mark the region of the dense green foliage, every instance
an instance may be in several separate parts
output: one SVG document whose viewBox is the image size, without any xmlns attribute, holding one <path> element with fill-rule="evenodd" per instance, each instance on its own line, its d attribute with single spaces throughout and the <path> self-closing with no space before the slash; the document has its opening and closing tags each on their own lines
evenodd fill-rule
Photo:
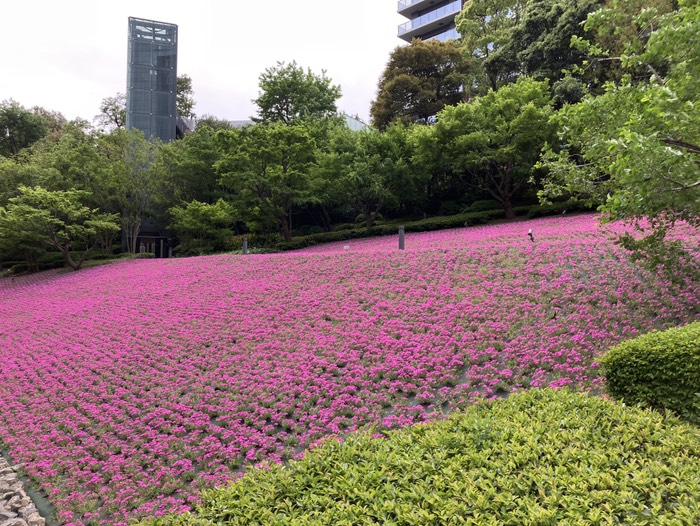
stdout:
<svg viewBox="0 0 700 526">
<path fill-rule="evenodd" d="M 465 8 L 457 19 L 457 27 L 462 37 L 460 43 L 464 52 L 474 60 L 468 89 L 471 94 L 483 94 L 489 89 L 496 90 L 522 76 L 530 76 L 538 80 L 548 79 L 553 82 L 562 78 L 565 70 L 570 70 L 584 63 L 586 55 L 582 50 L 569 46 L 573 37 L 583 37 L 583 22 L 590 13 L 600 6 L 600 0 L 471 0 L 465 4 Z M 567 98 L 567 102 L 577 102 L 574 98 Z"/>
<path fill-rule="evenodd" d="M 119 231 L 117 215 L 105 214 L 89 208 L 82 203 L 88 195 L 78 190 L 60 191 L 51 191 L 38 187 L 31 188 L 20 186 L 18 197 L 11 198 L 5 208 L 0 208 L 0 246 L 7 244 L 7 250 L 21 250 L 29 266 L 34 266 L 42 247 L 50 246 L 59 251 L 65 259 L 66 265 L 75 270 L 79 269 L 90 250 L 100 242 L 105 246 Z M 78 245 L 83 250 L 76 258 L 72 252 Z"/>
<path fill-rule="evenodd" d="M 700 88 L 695 80 L 700 74 L 700 51 L 695 38 L 700 31 L 700 6 L 683 8 L 659 20 L 661 27 L 651 35 L 644 53 L 624 58 L 633 65 L 644 64 L 657 71 L 662 68 L 667 73 L 655 75 L 647 82 L 635 82 L 629 77 L 620 84 L 608 84 L 604 94 L 596 97 L 591 95 L 579 104 L 564 108 L 555 118 L 561 132 L 560 140 L 564 147 L 551 148 L 545 157 L 545 164 L 551 174 L 545 183 L 543 195 L 551 198 L 576 192 L 596 201 L 605 200 L 604 209 L 613 218 L 641 219 L 646 218 L 697 221 L 700 216 L 700 111 L 697 104 Z"/>
<path fill-rule="evenodd" d="M 30 146 L 47 134 L 50 129 L 51 122 L 35 109 L 28 110 L 13 100 L 6 100 L 0 103 L 0 131 L 0 156 L 13 156 L 18 154 L 21 150 Z"/>
<path fill-rule="evenodd" d="M 458 46 L 453 41 L 441 42 L 437 40 L 423 41 L 416 39 L 408 46 L 399 46 L 391 54 L 385 69 L 379 81 L 377 98 L 372 102 L 370 111 L 373 125 L 382 130 L 392 123 L 399 122 L 406 124 L 417 122 L 426 123 L 446 106 L 457 104 L 464 99 L 463 85 L 467 82 L 468 63 Z"/>
<path fill-rule="evenodd" d="M 625 342 L 609 350 L 603 357 L 601 361 L 607 382 L 607 388 L 612 395 L 623 400 L 627 403 L 662 409 L 669 409 L 694 422 L 700 423 L 700 321 L 686 326 L 659 332 L 653 332 Z"/>
<path fill-rule="evenodd" d="M 168 210 L 172 219 L 169 227 L 178 235 L 181 242 L 178 248 L 178 252 L 186 254 L 203 254 L 225 249 L 225 241 L 231 234 L 231 227 L 234 222 L 234 208 L 223 199 L 219 199 L 216 203 L 212 204 L 203 203 L 195 200 L 189 202 L 182 206 L 176 206 Z"/>
<path fill-rule="evenodd" d="M 233 130 L 218 132 L 223 158 L 215 164 L 221 176 L 221 184 L 236 191 L 236 199 L 240 213 L 252 223 L 264 226 L 277 223 L 286 241 L 291 239 L 291 227 L 290 214 L 293 206 L 305 204 L 313 199 L 308 165 L 312 162 L 315 145 L 313 138 L 304 126 L 275 122 Z"/>
<path fill-rule="evenodd" d="M 341 95 L 340 86 L 332 84 L 331 79 L 326 76 L 324 71 L 319 76 L 309 69 L 305 71 L 293 61 L 288 64 L 280 61 L 276 66 L 268 68 L 261 74 L 259 80 L 260 92 L 258 97 L 253 101 L 258 108 L 258 116 L 256 120 L 260 122 L 280 122 L 289 123 L 296 119 L 331 116 L 337 112 L 336 101 Z"/>
<path fill-rule="evenodd" d="M 564 391 L 533 390 L 496 402 L 478 404 L 443 421 L 385 433 L 385 438 L 372 438 L 371 431 L 344 437 L 342 441 L 331 438 L 298 461 L 253 470 L 229 486 L 207 491 L 195 513 L 148 520 L 148 525 L 272 524 L 317 525 L 392 524 L 396 525 L 473 524 L 615 524 L 662 525 L 693 524 L 700 520 L 698 467 L 700 463 L 700 433 L 698 429 L 652 412 L 628 407 L 618 402 Z"/>
<path fill-rule="evenodd" d="M 507 218 L 513 218 L 513 199 L 527 184 L 542 147 L 553 135 L 554 129 L 549 123 L 552 104 L 547 83 L 535 81 L 529 78 L 522 78 L 515 83 L 462 104 L 444 109 L 433 129 L 437 144 L 441 145 L 443 159 L 447 159 L 456 172 L 463 173 L 478 190 L 487 192 L 503 206 Z"/>
<path fill-rule="evenodd" d="M 192 85 L 192 79 L 188 75 L 184 74 L 178 76 L 176 80 L 176 109 L 178 116 L 185 118 L 195 118 L 194 107 L 196 103 L 194 100 L 194 93 Z"/>
</svg>

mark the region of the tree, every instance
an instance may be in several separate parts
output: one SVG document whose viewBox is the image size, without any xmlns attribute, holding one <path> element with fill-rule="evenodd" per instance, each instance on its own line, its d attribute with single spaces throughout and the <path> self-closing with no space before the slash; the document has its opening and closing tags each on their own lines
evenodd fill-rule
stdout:
<svg viewBox="0 0 700 526">
<path fill-rule="evenodd" d="M 101 113 L 94 118 L 97 123 L 103 130 L 123 129 L 126 124 L 126 95 L 123 93 L 118 93 L 113 97 L 107 97 L 102 100 L 99 108 Z"/>
<path fill-rule="evenodd" d="M 414 188 L 412 176 L 402 144 L 405 138 L 400 131 L 383 132 L 373 129 L 357 132 L 346 129 L 337 129 L 333 135 L 331 149 L 319 155 L 317 166 L 315 173 L 325 183 L 326 191 L 331 190 L 334 203 L 344 203 L 363 215 L 366 227 L 371 228 L 378 213 L 385 207 L 397 204 L 405 189 L 408 193 Z"/>
<path fill-rule="evenodd" d="M 674 0 L 605 0 L 601 8 L 589 14 L 584 25 L 585 36 L 572 36 L 572 47 L 588 56 L 580 68 L 575 68 L 578 76 L 591 87 L 597 95 L 605 91 L 604 84 L 610 81 L 619 83 L 626 74 L 636 81 L 647 81 L 653 73 L 643 62 L 627 60 L 643 53 L 651 34 L 659 27 L 660 18 L 678 8 L 678 2 Z"/>
<path fill-rule="evenodd" d="M 66 265 L 75 270 L 79 269 L 88 253 L 102 237 L 116 234 L 119 230 L 117 215 L 103 214 L 80 203 L 87 193 L 74 190 L 68 191 L 51 191 L 38 187 L 20 187 L 18 197 L 11 198 L 6 208 L 2 211 L 0 223 L 0 238 L 13 240 L 23 248 L 30 242 L 41 242 L 58 250 L 63 254 Z"/>
<path fill-rule="evenodd" d="M 49 132 L 51 123 L 48 119 L 39 114 L 26 109 L 17 102 L 10 99 L 0 103 L 0 155 L 6 156 L 16 156 L 21 150 L 30 146 L 43 137 Z"/>
<path fill-rule="evenodd" d="M 219 182 L 219 176 L 213 166 L 221 157 L 216 131 L 208 126 L 198 127 L 194 132 L 187 135 L 181 140 L 171 142 L 161 146 L 161 154 L 159 162 L 163 164 L 164 186 L 163 193 L 158 196 L 159 200 L 165 202 L 165 208 L 169 208 L 175 203 L 198 201 L 211 204 L 224 194 Z"/>
<path fill-rule="evenodd" d="M 231 235 L 231 228 L 234 221 L 234 208 L 223 199 L 219 199 L 216 203 L 212 204 L 203 203 L 195 200 L 185 204 L 171 208 L 169 212 L 171 219 L 170 227 L 177 235 L 180 241 L 179 250 L 192 251 L 199 253 L 206 253 L 222 249 L 225 238 Z"/>
<path fill-rule="evenodd" d="M 221 184 L 233 190 L 242 216 L 262 228 L 276 223 L 286 241 L 291 240 L 291 213 L 294 206 L 306 204 L 312 201 L 310 169 L 315 156 L 316 144 L 304 125 L 278 122 L 251 126 L 238 130 L 219 131 L 223 158 L 215 164 L 221 176 Z"/>
<path fill-rule="evenodd" d="M 548 79 L 553 82 L 562 78 L 564 70 L 571 70 L 583 62 L 585 55 L 580 49 L 571 46 L 571 37 L 581 37 L 584 33 L 583 24 L 589 14 L 601 6 L 601 0 L 529 0 L 525 5 L 519 22 L 509 34 L 504 43 L 504 51 L 514 56 L 522 73 L 538 80 Z"/>
<path fill-rule="evenodd" d="M 629 75 L 619 84 L 608 83 L 604 94 L 597 97 L 588 96 L 581 103 L 563 108 L 555 117 L 561 131 L 561 148 L 549 148 L 544 163 L 551 173 L 541 195 L 545 200 L 574 194 L 595 204 L 603 203 L 601 209 L 612 219 L 624 219 L 639 223 L 650 219 L 656 227 L 666 227 L 681 219 L 700 225 L 700 109 L 697 102 L 700 98 L 700 88 L 696 80 L 700 75 L 700 47 L 694 43 L 700 31 L 700 7 L 695 2 L 685 1 L 677 12 L 672 12 L 659 19 L 657 29 L 651 32 L 645 48 L 636 54 L 636 44 L 621 56 L 621 62 L 636 70 L 642 67 L 654 72 L 646 82 L 639 82 Z"/>
<path fill-rule="evenodd" d="M 522 72 L 511 47 L 507 45 L 510 41 L 513 30 L 518 27 L 527 2 L 526 0 L 469 0 L 465 5 L 462 11 L 456 18 L 456 27 L 461 36 L 461 45 L 465 53 L 474 59 L 475 72 L 468 88 L 471 93 L 485 93 L 489 88 L 495 90 L 519 77 Z"/>
<path fill-rule="evenodd" d="M 441 42 L 436 40 L 424 41 L 414 39 L 409 46 L 398 46 L 391 54 L 386 67 L 379 81 L 378 94 L 370 109 L 373 124 L 381 130 L 385 129 L 391 122 L 400 122 L 407 124 L 413 122 L 426 122 L 446 106 L 456 104 L 464 99 L 463 87 L 467 80 L 468 64 L 458 46 L 453 41 Z"/>
<path fill-rule="evenodd" d="M 514 218 L 513 199 L 526 186 L 544 144 L 553 138 L 554 128 L 549 122 L 552 111 L 548 83 L 524 77 L 514 83 L 465 103 L 443 110 L 434 129 L 436 141 L 443 148 L 443 154 L 454 170 L 465 173 L 474 188 L 487 192 L 503 206 L 507 218 Z"/>
<path fill-rule="evenodd" d="M 333 85 L 331 79 L 326 76 L 323 70 L 320 75 L 315 74 L 309 69 L 305 72 L 295 61 L 288 64 L 279 61 L 276 66 L 268 68 L 259 76 L 259 86 L 260 90 L 258 98 L 253 101 L 258 108 L 258 117 L 253 119 L 257 122 L 280 122 L 289 123 L 297 119 L 330 116 L 337 112 L 336 101 L 341 97 L 341 88 L 337 85 Z"/>
<path fill-rule="evenodd" d="M 215 131 L 222 130 L 229 130 L 233 128 L 232 124 L 229 121 L 222 119 L 210 114 L 206 114 L 198 118 L 196 124 L 195 130 L 199 130 L 199 129 L 204 127 L 208 127 Z"/>
<path fill-rule="evenodd" d="M 192 86 L 192 80 L 188 75 L 184 74 L 178 76 L 176 80 L 176 110 L 179 117 L 192 119 L 196 117 L 193 109 L 196 104 L 193 97 L 194 93 Z"/>
<path fill-rule="evenodd" d="M 159 142 L 146 139 L 140 130 L 115 130 L 110 134 L 104 136 L 100 143 L 104 154 L 109 161 L 111 172 L 106 176 L 109 183 L 114 189 L 115 205 L 119 211 L 126 239 L 127 250 L 132 253 L 136 253 L 137 248 L 136 244 L 143 220 L 153 212 L 155 198 L 162 186 L 164 165 L 160 161 Z"/>
</svg>

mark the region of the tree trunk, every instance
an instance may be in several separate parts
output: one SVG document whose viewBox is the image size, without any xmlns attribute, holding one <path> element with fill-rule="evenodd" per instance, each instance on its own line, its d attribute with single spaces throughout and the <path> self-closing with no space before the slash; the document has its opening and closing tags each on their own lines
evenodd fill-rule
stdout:
<svg viewBox="0 0 700 526">
<path fill-rule="evenodd" d="M 329 214 L 325 205 L 321 205 L 321 220 L 323 227 L 324 231 L 327 232 L 331 231 L 332 225 L 331 219 Z"/>
<path fill-rule="evenodd" d="M 58 249 L 63 253 L 65 264 L 76 271 L 80 268 L 82 261 L 76 263 L 70 255 L 69 248 L 68 246 L 63 246 Z"/>
<path fill-rule="evenodd" d="M 504 197 L 503 202 L 504 210 L 506 219 L 514 219 L 516 218 L 510 197 Z"/>
<path fill-rule="evenodd" d="M 287 215 L 286 214 L 281 217 L 281 222 L 283 238 L 287 242 L 291 241 L 291 234 L 289 222 Z"/>
<path fill-rule="evenodd" d="M 368 230 L 372 227 L 374 220 L 374 213 L 372 212 L 368 212 L 366 215 L 366 227 Z"/>
</svg>

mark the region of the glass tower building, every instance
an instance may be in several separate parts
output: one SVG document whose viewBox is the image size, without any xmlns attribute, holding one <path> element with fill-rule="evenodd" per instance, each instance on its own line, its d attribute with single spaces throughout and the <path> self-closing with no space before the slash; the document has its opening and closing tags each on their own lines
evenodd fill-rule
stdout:
<svg viewBox="0 0 700 526">
<path fill-rule="evenodd" d="M 177 58 L 178 25 L 129 17 L 128 42 L 128 57 L 126 103 L 126 129 L 140 129 L 147 138 L 158 138 L 165 142 L 175 140 L 177 119 L 176 110 Z"/>
<path fill-rule="evenodd" d="M 398 0 L 398 13 L 410 20 L 398 26 L 398 37 L 408 42 L 415 38 L 426 40 L 436 39 L 442 41 L 460 37 L 455 28 L 455 18 L 460 12 L 464 4 L 464 0 Z"/>
</svg>

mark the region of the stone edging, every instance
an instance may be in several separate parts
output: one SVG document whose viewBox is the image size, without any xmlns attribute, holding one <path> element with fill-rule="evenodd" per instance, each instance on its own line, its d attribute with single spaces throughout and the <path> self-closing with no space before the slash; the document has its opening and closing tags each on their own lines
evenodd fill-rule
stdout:
<svg viewBox="0 0 700 526">
<path fill-rule="evenodd" d="M 45 526 L 45 520 L 39 513 L 35 505 L 30 498 L 25 492 L 21 481 L 18 476 L 17 471 L 18 466 L 11 466 L 4 458 L 0 457 L 0 526 Z"/>
</svg>

